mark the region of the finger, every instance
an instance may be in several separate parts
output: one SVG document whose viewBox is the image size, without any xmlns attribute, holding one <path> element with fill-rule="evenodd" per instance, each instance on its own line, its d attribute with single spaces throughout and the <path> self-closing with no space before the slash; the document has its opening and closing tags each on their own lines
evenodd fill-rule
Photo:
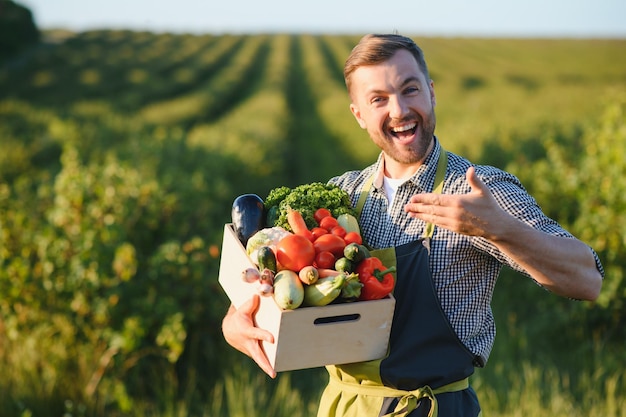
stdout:
<svg viewBox="0 0 626 417">
<path fill-rule="evenodd" d="M 276 372 L 271 365 L 262 351 L 260 357 L 255 357 L 253 358 L 255 362 L 266 374 L 272 378 L 276 378 Z"/>
<path fill-rule="evenodd" d="M 442 204 L 442 194 L 432 193 L 419 193 L 421 194 L 416 194 L 410 197 L 409 203 L 418 203 L 426 205 L 433 205 L 437 206 Z"/>
<path fill-rule="evenodd" d="M 269 338 L 268 342 L 273 343 L 273 337 L 270 332 L 262 331 L 258 333 L 260 337 L 256 337 L 253 339 L 259 339 L 259 340 L 249 341 L 252 342 L 248 344 L 247 355 L 254 360 L 254 361 L 266 374 L 272 378 L 276 378 L 276 373 L 271 364 L 262 345 L 261 340 L 265 339 L 261 336 L 261 332 L 269 334 Z"/>
<path fill-rule="evenodd" d="M 275 371 L 267 361 L 267 364 L 262 364 L 257 362 L 257 365 L 269 376 L 273 379 L 277 376 L 276 372 Z"/>
<path fill-rule="evenodd" d="M 272 333 L 266 330 L 255 327 L 250 327 L 246 333 L 246 336 L 249 338 L 261 341 L 264 341 L 268 343 L 274 343 L 274 337 Z"/>
<path fill-rule="evenodd" d="M 426 221 L 432 221 L 430 217 L 434 217 L 447 216 L 451 206 L 454 202 L 449 199 L 450 196 L 434 194 L 420 194 L 412 197 L 409 203 L 405 204 L 404 211 L 412 217 L 416 217 L 417 215 L 424 216 L 429 216 L 429 218 L 419 217 Z"/>
<path fill-rule="evenodd" d="M 260 296 L 254 293 L 250 300 L 246 302 L 240 307 L 239 312 L 244 315 L 250 320 L 251 324 L 255 321 L 253 318 L 260 305 Z M 247 327 L 245 333 L 246 337 L 257 340 L 264 341 L 270 343 L 274 343 L 274 338 L 272 333 L 264 329 L 255 326 Z"/>
<path fill-rule="evenodd" d="M 256 343 L 255 346 L 250 349 L 250 356 L 254 361 L 266 374 L 272 378 L 276 378 L 276 373 L 269 361 L 265 352 L 260 343 Z"/>
<path fill-rule="evenodd" d="M 473 191 L 476 190 L 485 191 L 487 188 L 484 182 L 479 178 L 477 174 L 474 166 L 470 166 L 466 172 L 466 178 L 468 183 Z"/>
<path fill-rule="evenodd" d="M 426 206 L 418 204 L 406 210 L 408 216 L 412 218 L 419 219 L 427 223 L 431 223 L 440 226 L 444 225 L 447 222 L 446 217 L 441 215 L 441 212 L 435 211 L 441 208 L 434 206 Z"/>
</svg>

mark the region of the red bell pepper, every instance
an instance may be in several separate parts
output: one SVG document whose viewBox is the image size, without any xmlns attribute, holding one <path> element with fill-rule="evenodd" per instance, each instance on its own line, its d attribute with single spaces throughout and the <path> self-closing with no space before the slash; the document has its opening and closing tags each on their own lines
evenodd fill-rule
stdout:
<svg viewBox="0 0 626 417">
<path fill-rule="evenodd" d="M 359 300 L 374 300 L 383 298 L 392 292 L 395 282 L 393 274 L 396 270 L 395 266 L 388 268 L 383 265 L 381 260 L 375 257 L 370 257 L 359 262 L 355 271 L 358 275 L 363 286 Z"/>
</svg>

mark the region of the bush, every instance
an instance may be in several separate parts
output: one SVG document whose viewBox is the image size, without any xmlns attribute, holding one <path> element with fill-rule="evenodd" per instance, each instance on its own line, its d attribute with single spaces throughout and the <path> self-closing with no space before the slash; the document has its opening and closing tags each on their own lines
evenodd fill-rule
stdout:
<svg viewBox="0 0 626 417">
<path fill-rule="evenodd" d="M 15 54 L 25 47 L 39 41 L 40 37 L 40 33 L 34 22 L 32 13 L 29 9 L 10 0 L 0 0 L 0 60 Z"/>
</svg>

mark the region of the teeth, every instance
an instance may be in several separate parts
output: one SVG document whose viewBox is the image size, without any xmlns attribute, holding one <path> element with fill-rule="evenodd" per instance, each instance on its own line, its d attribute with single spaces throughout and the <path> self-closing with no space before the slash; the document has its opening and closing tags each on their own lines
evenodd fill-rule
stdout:
<svg viewBox="0 0 626 417">
<path fill-rule="evenodd" d="M 404 132 L 413 129 L 416 125 L 416 123 L 412 123 L 412 124 L 396 127 L 395 127 L 391 130 L 396 133 Z"/>
</svg>

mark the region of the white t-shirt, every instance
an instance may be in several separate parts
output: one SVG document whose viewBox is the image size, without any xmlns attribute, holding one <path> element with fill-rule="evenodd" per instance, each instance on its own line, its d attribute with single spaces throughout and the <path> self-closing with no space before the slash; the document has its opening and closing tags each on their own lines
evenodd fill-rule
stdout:
<svg viewBox="0 0 626 417">
<path fill-rule="evenodd" d="M 402 184 L 408 180 L 408 178 L 398 179 L 394 179 L 384 176 L 383 179 L 383 188 L 386 196 L 388 200 L 388 208 L 387 210 L 389 214 L 392 208 L 395 195 L 397 190 Z"/>
</svg>

